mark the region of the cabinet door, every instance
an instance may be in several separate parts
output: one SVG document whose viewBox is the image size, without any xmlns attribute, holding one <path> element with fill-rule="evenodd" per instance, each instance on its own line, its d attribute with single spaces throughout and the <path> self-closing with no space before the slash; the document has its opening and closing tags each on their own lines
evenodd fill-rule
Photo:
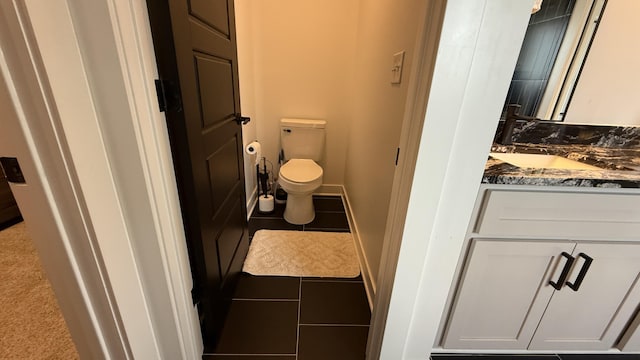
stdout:
<svg viewBox="0 0 640 360">
<path fill-rule="evenodd" d="M 554 290 L 548 283 L 551 277 L 564 265 L 566 260 L 561 256 L 562 252 L 571 253 L 576 244 L 569 242 L 555 242 L 514 240 L 510 241 L 490 240 L 474 240 L 472 246 L 453 307 L 443 343 L 444 348 L 451 349 L 526 349 L 545 308 Z"/>
<path fill-rule="evenodd" d="M 640 312 L 638 312 L 623 336 L 618 346 L 620 350 L 629 352 L 633 351 L 640 352 Z"/>
<path fill-rule="evenodd" d="M 640 248 L 640 244 L 604 243 L 579 243 L 573 253 L 577 259 L 567 281 L 573 283 L 585 262 L 577 255 L 583 253 L 591 257 L 593 261 L 579 289 L 575 291 L 566 286 L 554 294 L 535 334 L 530 346 L 530 350 L 607 350 L 612 347 L 633 315 L 640 300 Z"/>
</svg>

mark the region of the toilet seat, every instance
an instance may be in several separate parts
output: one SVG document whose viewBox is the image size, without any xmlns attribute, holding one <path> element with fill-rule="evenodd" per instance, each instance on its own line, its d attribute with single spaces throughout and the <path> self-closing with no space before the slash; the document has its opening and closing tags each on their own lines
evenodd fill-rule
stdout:
<svg viewBox="0 0 640 360">
<path fill-rule="evenodd" d="M 281 178 L 282 178 L 289 182 L 298 183 L 307 183 L 314 182 L 323 176 L 323 169 L 311 159 L 291 159 L 281 167 L 279 174 Z"/>
</svg>

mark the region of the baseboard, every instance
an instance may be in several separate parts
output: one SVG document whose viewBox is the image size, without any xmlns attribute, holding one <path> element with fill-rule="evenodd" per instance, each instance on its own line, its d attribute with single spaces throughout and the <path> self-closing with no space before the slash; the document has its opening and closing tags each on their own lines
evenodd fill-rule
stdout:
<svg viewBox="0 0 640 360">
<path fill-rule="evenodd" d="M 360 265 L 363 280 L 370 308 L 372 311 L 374 303 L 373 300 L 375 296 L 375 284 L 373 276 L 365 254 L 361 238 L 360 238 L 357 224 L 353 215 L 349 200 L 348 194 L 344 186 L 338 185 L 340 188 L 346 212 L 353 238 L 355 243 L 356 251 Z"/>
<path fill-rule="evenodd" d="M 257 193 L 258 189 L 256 185 L 248 198 L 247 197 L 247 207 L 247 221 L 249 220 L 252 214 L 256 207 L 257 203 Z"/>
</svg>

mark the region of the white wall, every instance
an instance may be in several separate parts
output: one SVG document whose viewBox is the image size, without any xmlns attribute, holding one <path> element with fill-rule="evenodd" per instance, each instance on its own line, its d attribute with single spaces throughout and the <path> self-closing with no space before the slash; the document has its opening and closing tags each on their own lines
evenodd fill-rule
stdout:
<svg viewBox="0 0 640 360">
<path fill-rule="evenodd" d="M 347 140 L 353 79 L 352 74 L 355 45 L 358 0 L 271 0 L 267 1 L 237 0 L 236 3 L 242 106 L 252 112 L 257 128 L 256 136 L 263 146 L 263 154 L 277 166 L 279 146 L 279 119 L 285 117 L 295 117 L 327 120 L 326 156 L 323 162 L 325 184 L 342 184 L 344 175 L 344 154 L 347 148 Z"/>
<path fill-rule="evenodd" d="M 351 121 L 348 141 L 349 145 L 346 157 L 344 184 L 356 222 L 375 287 L 384 237 L 395 166 L 396 150 L 399 144 L 408 84 L 408 74 L 412 64 L 413 51 L 419 18 L 423 15 L 426 3 L 420 0 L 404 0 L 400 2 L 392 0 L 360 1 L 357 40 L 357 49 L 354 72 L 356 86 L 353 93 L 350 112 Z M 405 50 L 404 72 L 401 84 L 393 86 L 390 82 L 393 53 Z"/>
<path fill-rule="evenodd" d="M 637 35 L 640 31 L 640 23 L 636 20 L 640 9 L 640 3 L 636 0 L 615 0 L 607 3 L 604 15 L 589 53 L 573 98 L 567 113 L 566 122 L 571 123 L 604 124 L 640 125 L 640 103 L 637 96 L 640 91 L 640 72 L 637 67 L 640 62 L 640 48 L 637 44 Z"/>
</svg>

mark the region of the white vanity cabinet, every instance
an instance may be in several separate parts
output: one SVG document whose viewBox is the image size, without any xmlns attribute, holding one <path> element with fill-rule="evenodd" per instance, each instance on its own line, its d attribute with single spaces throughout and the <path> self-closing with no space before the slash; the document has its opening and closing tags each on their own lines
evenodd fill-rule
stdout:
<svg viewBox="0 0 640 360">
<path fill-rule="evenodd" d="M 551 277 L 554 268 L 561 264 L 560 255 L 563 252 L 571 253 L 575 245 L 569 242 L 551 242 L 487 240 L 474 240 L 471 246 L 469 257 L 455 302 L 443 346 L 447 349 L 526 349 L 554 291 L 553 287 L 545 285 L 545 280 Z"/>
<path fill-rule="evenodd" d="M 620 338 L 630 337 L 628 348 L 634 347 L 632 321 L 640 305 L 640 241 L 640 210 L 640 195 L 590 192 L 586 194 L 575 192 L 509 191 L 487 190 L 479 195 L 476 222 L 470 226 L 468 248 L 450 309 L 441 344 L 444 349 L 560 351 L 595 351 L 611 349 Z"/>
<path fill-rule="evenodd" d="M 635 312 L 640 301 L 640 286 L 638 278 L 640 274 L 640 244 L 608 243 L 578 243 L 573 253 L 576 260 L 572 271 L 566 281 L 572 285 L 586 263 L 578 254 L 586 254 L 594 260 L 584 275 L 584 279 L 576 291 L 566 285 L 554 293 L 529 346 L 529 350 L 606 350 L 612 347 Z"/>
</svg>

